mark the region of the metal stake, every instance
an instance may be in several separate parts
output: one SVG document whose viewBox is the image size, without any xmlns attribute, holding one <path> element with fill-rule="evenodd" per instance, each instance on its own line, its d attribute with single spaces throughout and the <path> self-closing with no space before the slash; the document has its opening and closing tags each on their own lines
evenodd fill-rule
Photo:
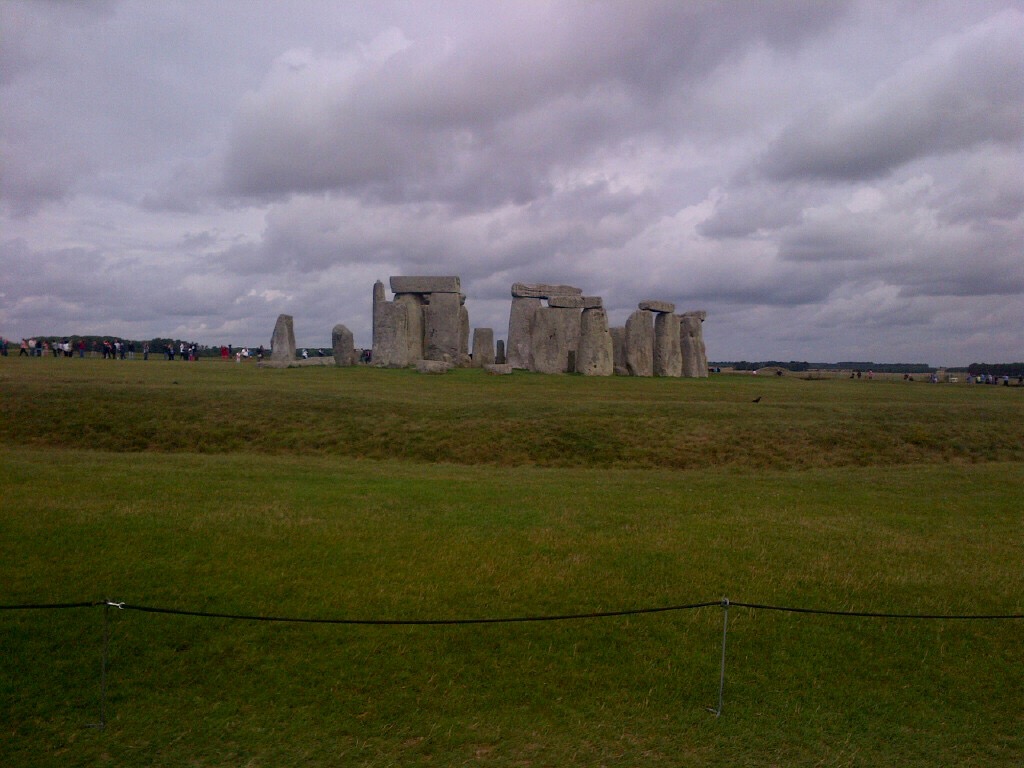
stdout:
<svg viewBox="0 0 1024 768">
<path fill-rule="evenodd" d="M 716 718 L 721 716 L 723 709 L 726 659 L 726 648 L 728 621 L 729 599 L 723 596 L 721 604 L 723 609 L 723 627 L 721 653 L 720 680 L 718 703 L 717 710 L 708 706 L 708 711 L 715 715 Z"/>
</svg>

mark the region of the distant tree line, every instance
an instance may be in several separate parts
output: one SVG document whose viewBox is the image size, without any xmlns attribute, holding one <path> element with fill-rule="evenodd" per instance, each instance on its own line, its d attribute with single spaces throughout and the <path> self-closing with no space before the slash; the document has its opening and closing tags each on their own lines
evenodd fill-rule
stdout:
<svg viewBox="0 0 1024 768">
<path fill-rule="evenodd" d="M 770 360 L 753 362 L 747 361 L 712 362 L 708 365 L 715 367 L 730 367 L 736 370 L 748 371 L 769 367 L 775 367 L 789 370 L 795 372 L 804 372 L 810 370 L 850 370 L 873 371 L 881 373 L 931 373 L 938 369 L 919 363 L 876 363 L 868 361 L 844 361 L 833 363 L 798 361 L 781 361 Z"/>
<path fill-rule="evenodd" d="M 948 369 L 951 370 L 966 370 L 970 375 L 975 376 L 982 374 L 989 374 L 995 376 L 1009 376 L 1018 377 L 1024 374 L 1024 362 L 1017 362 L 1013 363 L 998 363 L 994 364 L 984 363 L 972 363 L 965 369 Z"/>
</svg>

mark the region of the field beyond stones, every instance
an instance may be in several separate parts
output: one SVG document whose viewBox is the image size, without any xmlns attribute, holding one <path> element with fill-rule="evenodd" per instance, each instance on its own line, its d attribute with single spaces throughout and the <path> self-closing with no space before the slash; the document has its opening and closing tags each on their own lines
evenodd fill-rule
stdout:
<svg viewBox="0 0 1024 768">
<path fill-rule="evenodd" d="M 0 358 L 0 605 L 119 601 L 128 607 L 0 610 L 0 756 L 10 766 L 658 765 L 1017 766 L 1024 763 L 1024 619 L 891 619 L 797 613 L 730 607 L 723 709 L 717 717 L 723 619 L 721 606 L 550 622 L 399 626 L 268 622 L 144 612 L 136 606 L 265 617 L 438 620 L 600 613 L 721 601 L 839 611 L 955 615 L 1024 615 L 1024 388 L 721 374 L 706 380 L 486 374 L 470 369 L 439 376 L 364 368 L 261 370 L 250 364 Z M 106 613 L 106 682 L 101 679 Z"/>
</svg>

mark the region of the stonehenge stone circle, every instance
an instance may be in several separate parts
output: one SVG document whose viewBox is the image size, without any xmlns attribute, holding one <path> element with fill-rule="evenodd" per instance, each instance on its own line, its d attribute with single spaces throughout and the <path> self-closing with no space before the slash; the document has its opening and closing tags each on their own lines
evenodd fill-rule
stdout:
<svg viewBox="0 0 1024 768">
<path fill-rule="evenodd" d="M 296 354 L 296 348 L 292 315 L 281 314 L 277 319 L 271 341 L 271 361 L 288 362 L 295 360 Z"/>
<path fill-rule="evenodd" d="M 335 365 L 341 367 L 353 366 L 355 360 L 354 339 L 352 332 L 343 324 L 337 324 L 332 330 L 332 343 Z"/>
</svg>

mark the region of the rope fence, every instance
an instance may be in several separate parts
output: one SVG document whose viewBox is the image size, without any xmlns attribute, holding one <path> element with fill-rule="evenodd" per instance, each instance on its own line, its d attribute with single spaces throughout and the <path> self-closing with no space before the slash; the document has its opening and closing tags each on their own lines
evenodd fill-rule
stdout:
<svg viewBox="0 0 1024 768">
<path fill-rule="evenodd" d="M 33 610 L 61 610 L 103 607 L 103 640 L 101 664 L 101 702 L 100 721 L 89 726 L 104 729 L 106 725 L 106 692 L 111 609 L 169 615 L 240 621 L 300 624 L 378 626 L 448 626 L 589 620 L 694 610 L 718 606 L 722 609 L 723 621 L 718 699 L 717 707 L 706 707 L 717 718 L 723 713 L 726 664 L 726 649 L 730 608 L 734 608 L 846 618 L 862 618 L 888 620 L 930 620 L 951 621 L 1024 620 L 1024 613 L 990 614 L 941 614 L 898 612 L 857 611 L 785 606 L 735 601 L 725 597 L 717 600 L 665 606 L 594 612 L 500 617 L 478 617 L 439 619 L 376 619 L 276 616 L 211 612 L 134 604 L 107 599 L 75 602 L 6 604 L 0 605 L 0 611 Z"/>
</svg>

